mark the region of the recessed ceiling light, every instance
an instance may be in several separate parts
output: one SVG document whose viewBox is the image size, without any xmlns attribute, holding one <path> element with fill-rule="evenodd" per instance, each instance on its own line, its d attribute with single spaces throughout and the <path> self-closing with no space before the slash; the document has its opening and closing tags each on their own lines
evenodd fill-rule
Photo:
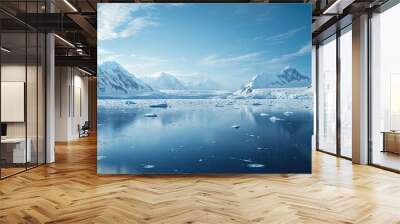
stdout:
<svg viewBox="0 0 400 224">
<path fill-rule="evenodd" d="M 84 73 L 90 76 L 91 76 L 93 75 L 89 72 L 78 67 L 78 71 L 79 70 Z"/>
<path fill-rule="evenodd" d="M 8 53 L 9 53 L 12 51 L 4 47 L 1 47 L 1 49 L 0 47 L 1 51 Z"/>
<path fill-rule="evenodd" d="M 75 44 L 74 46 L 73 44 L 62 37 L 56 34 L 53 35 L 65 43 L 73 48 L 75 48 Z"/>
<path fill-rule="evenodd" d="M 65 4 L 67 4 L 73 11 L 78 12 L 78 11 L 68 0 L 64 0 Z"/>
</svg>

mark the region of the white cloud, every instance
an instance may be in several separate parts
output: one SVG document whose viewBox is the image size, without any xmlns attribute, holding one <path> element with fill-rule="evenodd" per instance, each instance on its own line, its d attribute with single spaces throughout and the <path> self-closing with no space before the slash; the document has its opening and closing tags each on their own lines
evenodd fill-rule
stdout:
<svg viewBox="0 0 400 224">
<path fill-rule="evenodd" d="M 98 62 L 101 63 L 105 62 L 106 61 L 113 61 L 118 60 L 116 59 L 122 55 L 120 55 L 115 53 L 104 49 L 102 48 L 98 48 L 97 52 L 98 58 Z"/>
<path fill-rule="evenodd" d="M 255 62 L 260 60 L 261 54 L 257 52 L 253 52 L 255 53 L 250 53 L 238 56 L 232 57 L 220 57 L 216 55 L 212 55 L 204 58 L 204 59 L 201 60 L 202 64 L 209 65 L 222 65 L 235 63 L 246 62 Z"/>
<path fill-rule="evenodd" d="M 286 54 L 273 58 L 268 61 L 269 64 L 280 63 L 285 62 L 291 59 L 298 57 L 303 56 L 307 54 L 311 51 L 311 43 L 307 43 L 307 44 L 303 46 L 299 49 L 297 51 Z"/>
<path fill-rule="evenodd" d="M 278 34 L 265 38 L 266 41 L 282 41 L 287 39 L 293 36 L 297 33 L 304 29 L 304 27 L 300 27 L 300 28 L 293 29 L 283 33 Z"/>
<path fill-rule="evenodd" d="M 127 70 L 134 74 L 138 76 L 151 76 L 154 72 L 154 70 L 158 70 L 163 67 L 167 65 L 168 65 L 168 60 L 162 58 L 156 57 L 132 54 L 124 57 L 120 60 Z"/>
<path fill-rule="evenodd" d="M 134 13 L 141 9 L 149 8 L 154 4 L 122 4 L 115 3 L 111 4 L 99 4 L 98 11 L 98 40 L 110 40 L 122 37 L 125 38 L 134 35 L 139 31 L 147 27 L 158 25 L 155 19 L 150 17 L 138 17 L 134 18 Z"/>
<path fill-rule="evenodd" d="M 131 57 L 132 60 L 138 62 L 136 63 L 141 63 L 153 65 L 157 65 L 159 64 L 168 62 L 168 60 L 162 58 L 147 56 L 139 56 L 135 54 L 132 54 Z"/>
<path fill-rule="evenodd" d="M 119 34 L 120 37 L 124 38 L 135 35 L 138 32 L 146 27 L 157 26 L 160 24 L 152 18 L 148 17 L 138 17 L 129 22 L 123 31 L 122 30 Z"/>
</svg>

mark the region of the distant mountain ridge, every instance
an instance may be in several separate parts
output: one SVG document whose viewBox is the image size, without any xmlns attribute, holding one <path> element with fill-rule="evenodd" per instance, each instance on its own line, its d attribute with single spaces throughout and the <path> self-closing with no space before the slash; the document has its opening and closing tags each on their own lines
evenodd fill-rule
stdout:
<svg viewBox="0 0 400 224">
<path fill-rule="evenodd" d="M 187 82 L 186 85 L 188 89 L 195 90 L 220 90 L 222 89 L 220 84 L 208 78 L 205 79 L 197 81 Z"/>
<path fill-rule="evenodd" d="M 184 90 L 188 89 L 181 83 L 181 81 L 174 76 L 170 74 L 163 72 L 158 75 L 154 77 L 148 77 L 142 78 L 145 82 L 149 84 L 152 88 L 160 90 Z"/>
<path fill-rule="evenodd" d="M 136 77 L 116 62 L 109 62 L 111 61 L 102 63 L 98 67 L 98 93 L 100 97 L 127 97 L 141 93 L 154 92 L 153 88 Z"/>
<path fill-rule="evenodd" d="M 307 87 L 311 87 L 311 79 L 304 75 L 294 68 L 287 66 L 280 72 L 274 75 L 267 73 L 262 73 L 255 76 L 241 89 L 237 91 L 237 93 L 246 94 L 251 93 L 255 89 L 278 88 L 290 88 Z"/>
<path fill-rule="evenodd" d="M 139 79 L 116 62 L 104 62 L 98 66 L 98 94 L 99 98 L 178 98 L 195 98 L 199 93 L 198 97 L 216 97 L 215 92 L 221 90 L 220 84 L 208 79 L 185 83 L 182 82 L 172 74 L 162 73 L 155 77 Z M 240 89 L 230 94 L 232 98 L 286 98 L 301 99 L 310 98 L 312 94 L 310 94 L 311 79 L 290 66 L 286 68 L 274 75 L 263 73 L 256 75 L 246 84 Z M 203 91 L 214 92 L 213 94 L 207 94 Z"/>
</svg>

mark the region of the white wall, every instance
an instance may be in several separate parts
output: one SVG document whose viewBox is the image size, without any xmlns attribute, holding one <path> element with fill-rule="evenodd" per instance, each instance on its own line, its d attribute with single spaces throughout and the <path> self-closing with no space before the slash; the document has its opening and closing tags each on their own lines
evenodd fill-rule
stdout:
<svg viewBox="0 0 400 224">
<path fill-rule="evenodd" d="M 7 137 L 12 138 L 24 138 L 25 134 L 29 140 L 32 153 L 32 161 L 36 163 L 36 158 L 39 158 L 39 163 L 44 163 L 45 137 L 44 139 L 45 134 L 44 125 L 45 127 L 44 104 L 45 97 L 44 94 L 44 75 L 41 67 L 22 64 L 14 63 L 4 63 L 1 67 L 2 82 L 24 82 L 26 86 L 26 102 L 21 102 L 24 104 L 19 112 L 24 114 L 26 113 L 27 118 L 20 122 L 7 122 Z M 8 111 L 16 108 L 5 107 L 1 107 L 2 112 L 17 113 L 16 111 Z M 20 90 L 20 94 L 24 94 L 24 90 Z M 2 95 L 2 98 L 7 98 L 7 95 Z M 39 156 L 36 156 L 38 152 Z M 4 94 L 3 89 L 2 92 Z"/>
<path fill-rule="evenodd" d="M 78 125 L 83 125 L 88 119 L 88 78 L 76 68 L 68 67 L 56 67 L 56 76 L 55 107 L 55 141 L 67 141 L 79 138 Z"/>
</svg>

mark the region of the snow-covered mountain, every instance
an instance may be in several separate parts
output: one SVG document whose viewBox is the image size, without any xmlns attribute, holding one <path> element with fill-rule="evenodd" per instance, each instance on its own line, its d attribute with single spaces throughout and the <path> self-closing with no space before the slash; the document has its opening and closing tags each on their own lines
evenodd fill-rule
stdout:
<svg viewBox="0 0 400 224">
<path fill-rule="evenodd" d="M 262 73 L 257 75 L 252 78 L 250 82 L 246 84 L 243 88 L 234 93 L 242 95 L 245 94 L 249 94 L 256 89 L 277 88 L 288 88 L 311 87 L 311 79 L 308 77 L 303 75 L 298 71 L 294 68 L 288 66 L 280 72 L 274 75 L 267 73 Z"/>
<path fill-rule="evenodd" d="M 186 87 L 173 75 L 163 72 L 154 77 L 145 77 L 141 79 L 151 86 L 155 89 L 162 90 L 186 90 Z"/>
<path fill-rule="evenodd" d="M 129 72 L 119 64 L 113 61 L 109 61 L 103 63 L 98 66 L 98 93 L 99 97 L 111 97 L 115 98 L 122 97 L 124 98 L 139 95 L 150 93 L 155 93 L 152 87 L 142 81 Z"/>
<path fill-rule="evenodd" d="M 277 74 L 273 75 L 266 73 L 262 73 L 255 76 L 252 79 L 245 87 L 249 87 L 253 89 L 268 88 L 281 88 L 304 87 L 309 87 L 311 84 L 311 79 L 308 77 L 303 75 L 298 71 L 294 68 L 288 66 Z"/>
<path fill-rule="evenodd" d="M 245 85 L 242 89 L 240 89 L 233 93 L 233 97 L 258 98 L 281 99 L 288 99 L 311 98 L 313 93 L 310 91 L 311 81 L 309 77 L 303 75 L 298 71 L 294 68 L 288 66 L 278 73 L 273 75 L 266 73 L 262 73 L 253 77 L 250 82 Z"/>
<path fill-rule="evenodd" d="M 221 86 L 216 82 L 212 80 L 207 78 L 207 79 L 197 81 L 187 82 L 186 85 L 188 89 L 193 90 L 221 90 Z"/>
</svg>

